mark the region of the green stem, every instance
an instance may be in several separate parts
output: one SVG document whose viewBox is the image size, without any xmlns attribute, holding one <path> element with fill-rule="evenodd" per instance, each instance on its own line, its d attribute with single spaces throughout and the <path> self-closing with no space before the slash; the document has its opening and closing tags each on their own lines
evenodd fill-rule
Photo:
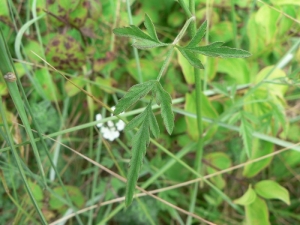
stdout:
<svg viewBox="0 0 300 225">
<path fill-rule="evenodd" d="M 175 39 L 172 44 L 175 45 L 180 41 L 186 31 L 190 24 L 191 23 L 195 21 L 195 16 L 193 16 L 189 18 L 186 22 L 181 30 Z"/>
<path fill-rule="evenodd" d="M 186 4 L 184 0 L 178 0 L 179 3 L 185 12 L 187 16 L 188 17 L 192 17 L 193 16 L 190 10 L 189 9 L 189 8 Z"/>
<path fill-rule="evenodd" d="M 167 53 L 166 59 L 165 59 L 162 67 L 157 78 L 157 81 L 161 81 L 160 80 L 162 76 L 165 72 L 168 67 L 169 64 L 172 57 L 174 51 L 174 47 L 172 47 Z"/>
<path fill-rule="evenodd" d="M 202 100 L 202 87 L 199 69 L 194 68 L 195 85 L 196 91 L 196 103 L 195 101 L 196 106 L 197 124 L 199 136 L 198 138 L 197 145 L 195 161 L 194 169 L 199 173 L 200 173 L 202 163 L 203 147 L 203 140 L 202 135 L 203 131 L 202 122 L 202 114 L 201 110 Z M 195 183 L 191 194 L 190 201 L 189 211 L 190 213 L 194 213 L 196 200 L 197 199 L 198 189 L 198 183 Z M 189 6 L 190 10 L 192 13 L 192 15 L 195 15 L 195 2 L 194 0 L 190 0 L 189 2 Z M 196 32 L 197 27 L 196 26 L 196 22 L 192 20 L 191 25 L 191 32 L 192 38 Z M 188 216 L 186 224 L 190 225 L 192 221 L 192 217 Z"/>
<path fill-rule="evenodd" d="M 139 83 L 143 83 L 143 78 L 141 69 L 139 56 L 138 51 L 137 49 L 133 47 L 134 55 L 137 67 L 137 70 L 139 79 Z M 133 23 L 131 11 L 130 4 L 130 0 L 126 0 L 127 10 L 127 12 L 130 26 L 131 25 L 133 25 Z"/>
</svg>

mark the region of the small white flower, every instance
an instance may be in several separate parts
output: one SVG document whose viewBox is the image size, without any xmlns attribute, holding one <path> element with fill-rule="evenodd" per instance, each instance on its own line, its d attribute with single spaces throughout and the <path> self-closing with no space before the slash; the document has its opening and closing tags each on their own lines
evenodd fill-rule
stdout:
<svg viewBox="0 0 300 225">
<path fill-rule="evenodd" d="M 113 122 L 112 121 L 108 121 L 108 123 L 107 121 L 108 127 L 114 127 L 115 126 Z"/>
<path fill-rule="evenodd" d="M 113 121 L 109 121 L 106 123 L 98 123 L 97 126 L 98 127 L 100 128 L 100 131 L 104 138 L 110 141 L 113 141 L 120 136 L 120 131 L 124 130 L 125 126 L 125 124 L 122 120 L 118 120 L 115 124 Z M 102 115 L 100 114 L 96 114 L 96 120 L 102 120 Z M 111 107 L 112 112 L 113 111 L 115 110 L 115 106 Z M 113 116 L 113 113 L 111 113 L 111 116 Z M 120 113 L 123 114 L 124 112 Z"/>
<path fill-rule="evenodd" d="M 100 114 L 96 114 L 96 118 L 97 122 L 98 120 L 102 120 L 102 115 Z M 103 123 L 99 123 L 95 126 L 99 127 L 102 127 Z"/>
<path fill-rule="evenodd" d="M 125 127 L 125 123 L 121 120 L 120 120 L 116 123 L 117 129 L 117 130 L 122 131 Z"/>
</svg>

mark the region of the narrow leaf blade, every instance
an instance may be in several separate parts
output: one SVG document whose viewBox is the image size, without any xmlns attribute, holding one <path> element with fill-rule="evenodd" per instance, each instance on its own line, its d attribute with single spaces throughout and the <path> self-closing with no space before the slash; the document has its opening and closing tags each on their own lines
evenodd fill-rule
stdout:
<svg viewBox="0 0 300 225">
<path fill-rule="evenodd" d="M 204 69 L 204 67 L 200 60 L 198 59 L 194 53 L 190 51 L 183 48 L 178 48 L 178 49 L 180 52 L 188 61 L 193 67 L 200 69 Z"/>
<path fill-rule="evenodd" d="M 152 41 L 153 40 L 148 40 L 142 39 L 144 40 L 139 40 L 135 42 L 134 42 L 132 46 L 137 48 L 140 49 L 148 49 L 152 48 L 166 46 L 170 44 L 168 44 Z"/>
<path fill-rule="evenodd" d="M 155 116 L 150 106 L 148 110 L 148 115 L 150 126 L 150 130 L 155 138 L 157 138 L 159 136 L 160 132 L 159 126 Z"/>
<path fill-rule="evenodd" d="M 145 20 L 144 24 L 150 37 L 156 41 L 157 42 L 159 42 L 159 39 L 158 39 L 154 24 L 153 23 L 150 17 L 146 14 L 145 16 Z"/>
<path fill-rule="evenodd" d="M 113 31 L 114 34 L 119 36 L 128 37 L 139 40 L 148 40 L 155 41 L 150 36 L 146 34 L 141 30 L 137 27 L 132 25 L 133 26 L 120 28 L 115 28 Z"/>
<path fill-rule="evenodd" d="M 149 125 L 146 119 L 145 121 L 139 130 L 136 134 L 133 139 L 132 150 L 132 157 L 130 162 L 130 166 L 127 178 L 127 182 L 125 198 L 125 205 L 128 207 L 132 202 L 135 189 L 137 182 L 140 169 L 142 165 L 143 158 L 146 152 L 146 146 L 148 145 L 150 138 L 149 129 Z"/>
<path fill-rule="evenodd" d="M 253 137 L 252 136 L 253 129 L 251 123 L 247 121 L 247 120 L 243 114 L 242 112 L 241 114 L 241 118 L 240 135 L 242 136 L 243 142 L 244 147 L 248 158 L 251 158 L 252 140 Z"/>
<path fill-rule="evenodd" d="M 251 56 L 251 55 L 252 54 L 245 50 L 227 47 L 225 46 L 220 46 L 224 43 L 220 42 L 216 42 L 211 44 L 210 45 L 197 47 L 192 48 L 188 48 L 188 50 L 198 54 L 202 54 L 210 57 L 214 57 L 233 58 L 243 58 Z"/>
<path fill-rule="evenodd" d="M 164 124 L 169 134 L 171 134 L 173 130 L 174 126 L 174 115 L 172 109 L 172 101 L 171 97 L 163 88 L 160 83 L 157 83 L 156 90 L 155 88 L 156 94 L 156 98 L 157 104 L 161 105 L 161 115 L 163 119 Z"/>
<path fill-rule="evenodd" d="M 152 81 L 144 82 L 146 83 L 139 84 L 132 86 L 122 99 L 120 100 L 116 106 L 116 109 L 114 110 L 114 114 L 117 115 L 124 111 L 128 108 L 134 104 L 140 99 L 149 93 L 155 85 L 156 81 L 150 80 Z"/>
<path fill-rule="evenodd" d="M 205 20 L 199 28 L 194 36 L 190 42 L 186 47 L 194 47 L 198 45 L 204 36 L 206 31 L 207 25 L 207 20 Z"/>
<path fill-rule="evenodd" d="M 126 125 L 125 130 L 126 131 L 133 130 L 134 128 L 138 128 L 139 126 L 144 120 L 147 115 L 147 111 L 145 110 L 140 114 L 138 115 L 134 118 Z"/>
</svg>

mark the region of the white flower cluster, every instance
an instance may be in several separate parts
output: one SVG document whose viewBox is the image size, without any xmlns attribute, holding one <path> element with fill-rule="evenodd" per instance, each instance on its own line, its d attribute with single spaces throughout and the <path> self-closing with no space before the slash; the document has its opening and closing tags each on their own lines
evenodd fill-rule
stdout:
<svg viewBox="0 0 300 225">
<path fill-rule="evenodd" d="M 104 138 L 110 141 L 113 141 L 120 136 L 120 131 L 121 131 L 125 128 L 125 124 L 122 120 L 118 120 L 116 123 L 109 121 L 107 122 L 107 126 L 103 126 L 106 125 L 102 123 L 98 123 L 97 126 L 98 127 L 100 128 L 100 132 L 101 132 Z M 100 120 L 102 119 L 102 115 L 101 114 L 97 114 L 96 116 L 96 120 Z M 113 112 L 115 109 L 114 105 L 111 109 Z M 123 114 L 122 112 L 120 115 Z M 110 115 L 113 116 L 113 114 Z"/>
</svg>

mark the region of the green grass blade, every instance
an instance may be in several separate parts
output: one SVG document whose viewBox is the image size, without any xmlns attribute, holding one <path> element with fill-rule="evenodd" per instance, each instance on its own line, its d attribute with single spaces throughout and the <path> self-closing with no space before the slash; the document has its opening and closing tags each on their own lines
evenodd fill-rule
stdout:
<svg viewBox="0 0 300 225">
<path fill-rule="evenodd" d="M 16 162 L 17 166 L 24 184 L 28 194 L 38 214 L 43 225 L 44 225 L 48 224 L 36 201 L 28 183 L 25 173 L 21 164 L 20 159 L 14 146 L 12 137 L 11 137 L 7 122 L 5 116 L 4 109 L 3 111 L 2 100 L 0 103 L 0 113 L 2 118 L 4 129 L 7 135 L 7 140 L 6 140 L 9 145 Z"/>
</svg>

